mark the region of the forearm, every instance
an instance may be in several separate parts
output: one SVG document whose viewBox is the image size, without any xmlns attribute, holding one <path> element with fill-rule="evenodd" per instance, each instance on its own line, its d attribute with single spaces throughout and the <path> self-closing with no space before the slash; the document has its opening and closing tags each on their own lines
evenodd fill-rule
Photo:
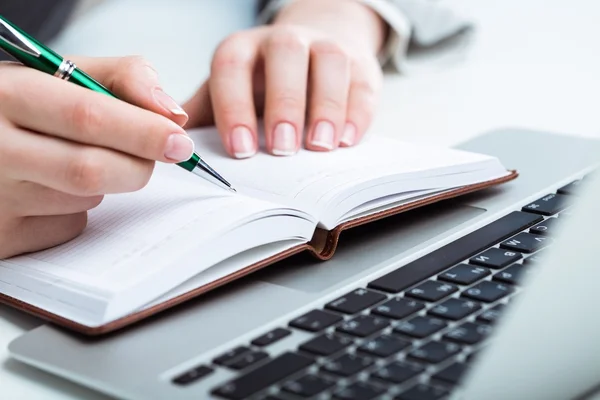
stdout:
<svg viewBox="0 0 600 400">
<path fill-rule="evenodd" d="M 274 20 L 273 24 L 291 24 L 312 27 L 331 34 L 336 37 L 345 39 L 344 42 L 350 43 L 354 46 L 362 46 L 375 55 L 382 49 L 387 33 L 387 25 L 379 16 L 379 15 L 368 7 L 355 0 L 297 0 L 292 2 L 279 13 Z"/>
</svg>

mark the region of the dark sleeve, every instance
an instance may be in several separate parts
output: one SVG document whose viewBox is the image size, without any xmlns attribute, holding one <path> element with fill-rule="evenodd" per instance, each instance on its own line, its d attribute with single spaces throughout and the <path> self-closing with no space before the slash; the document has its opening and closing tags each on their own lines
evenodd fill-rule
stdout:
<svg viewBox="0 0 600 400">
<path fill-rule="evenodd" d="M 0 0 L 0 14 L 42 42 L 46 42 L 53 38 L 60 30 L 67 20 L 76 4 L 77 0 Z M 0 60 L 5 60 L 9 57 L 0 51 Z"/>
<path fill-rule="evenodd" d="M 269 0 L 258 0 L 258 8 L 257 12 L 259 13 L 263 11 L 269 2 Z"/>
</svg>

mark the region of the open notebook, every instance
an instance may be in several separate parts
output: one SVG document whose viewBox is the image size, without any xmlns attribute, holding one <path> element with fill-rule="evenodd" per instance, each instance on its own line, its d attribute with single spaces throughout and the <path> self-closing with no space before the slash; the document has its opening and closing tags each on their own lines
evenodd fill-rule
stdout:
<svg viewBox="0 0 600 400">
<path fill-rule="evenodd" d="M 450 149 L 413 145 L 371 135 L 359 146 L 326 153 L 303 151 L 292 157 L 274 157 L 263 153 L 247 160 L 232 160 L 223 152 L 218 135 L 211 129 L 190 132 L 202 157 L 234 185 L 238 193 L 230 192 L 213 185 L 175 166 L 159 164 L 148 186 L 138 192 L 107 196 L 99 207 L 89 212 L 89 224 L 81 236 L 60 246 L 34 253 L 0 261 L 0 300 L 73 329 L 89 334 L 98 334 L 117 329 L 298 252 L 308 250 L 323 259 L 331 258 L 341 230 L 419 206 L 505 182 L 516 177 L 516 173 L 507 170 L 497 158 Z"/>
</svg>

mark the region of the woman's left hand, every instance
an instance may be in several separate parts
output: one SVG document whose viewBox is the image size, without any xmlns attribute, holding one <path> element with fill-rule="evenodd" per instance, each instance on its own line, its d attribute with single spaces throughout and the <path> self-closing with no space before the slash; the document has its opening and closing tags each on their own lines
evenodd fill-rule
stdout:
<svg viewBox="0 0 600 400">
<path fill-rule="evenodd" d="M 317 151 L 330 151 L 342 146 L 353 146 L 359 142 L 371 123 L 374 114 L 382 80 L 382 72 L 376 56 L 385 37 L 385 25 L 373 11 L 358 2 L 350 0 L 297 0 L 282 10 L 273 24 L 235 33 L 223 41 L 214 54 L 210 76 L 197 93 L 184 107 L 190 117 L 187 127 L 217 124 L 226 151 L 234 158 L 248 158 L 258 151 L 258 137 L 257 116 L 264 116 L 266 151 L 273 155 L 286 156 L 295 154 L 304 142 L 307 149 Z"/>
</svg>

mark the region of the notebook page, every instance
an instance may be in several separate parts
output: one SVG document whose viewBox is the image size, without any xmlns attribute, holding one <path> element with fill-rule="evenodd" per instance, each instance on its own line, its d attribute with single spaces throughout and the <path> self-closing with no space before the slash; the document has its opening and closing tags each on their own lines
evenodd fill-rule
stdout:
<svg viewBox="0 0 600 400">
<path fill-rule="evenodd" d="M 61 282 L 68 287 L 75 283 L 89 290 L 103 292 L 111 287 L 111 281 L 123 281 L 128 275 L 140 276 L 162 266 L 159 260 L 170 257 L 166 247 L 176 240 L 183 246 L 185 241 L 182 234 L 192 226 L 210 226 L 210 230 L 193 228 L 193 236 L 187 240 L 188 245 L 194 245 L 217 235 L 237 224 L 260 215 L 277 206 L 221 189 L 175 166 L 159 164 L 147 187 L 137 192 L 115 195 L 108 195 L 100 206 L 89 212 L 88 226 L 80 236 L 65 244 L 46 250 L 1 261 L 0 266 L 18 267 L 21 271 L 40 280 L 51 281 L 54 285 L 61 286 Z M 135 261 L 150 259 L 156 262 L 140 264 Z"/>
<path fill-rule="evenodd" d="M 269 199 L 280 197 L 279 201 L 293 200 L 299 203 L 316 207 L 317 212 L 322 212 L 327 202 L 343 191 L 355 184 L 391 175 L 423 173 L 439 174 L 458 173 L 480 168 L 488 162 L 498 162 L 493 157 L 451 149 L 411 144 L 373 135 L 369 136 L 358 146 L 350 148 L 342 148 L 330 153 L 303 150 L 291 157 L 274 157 L 262 151 L 253 157 L 245 160 L 233 160 L 224 153 L 220 139 L 216 131 L 210 128 L 189 132 L 199 149 L 209 154 L 214 167 L 228 176 L 236 187 L 247 187 L 254 196 L 260 196 L 261 191 Z"/>
</svg>

